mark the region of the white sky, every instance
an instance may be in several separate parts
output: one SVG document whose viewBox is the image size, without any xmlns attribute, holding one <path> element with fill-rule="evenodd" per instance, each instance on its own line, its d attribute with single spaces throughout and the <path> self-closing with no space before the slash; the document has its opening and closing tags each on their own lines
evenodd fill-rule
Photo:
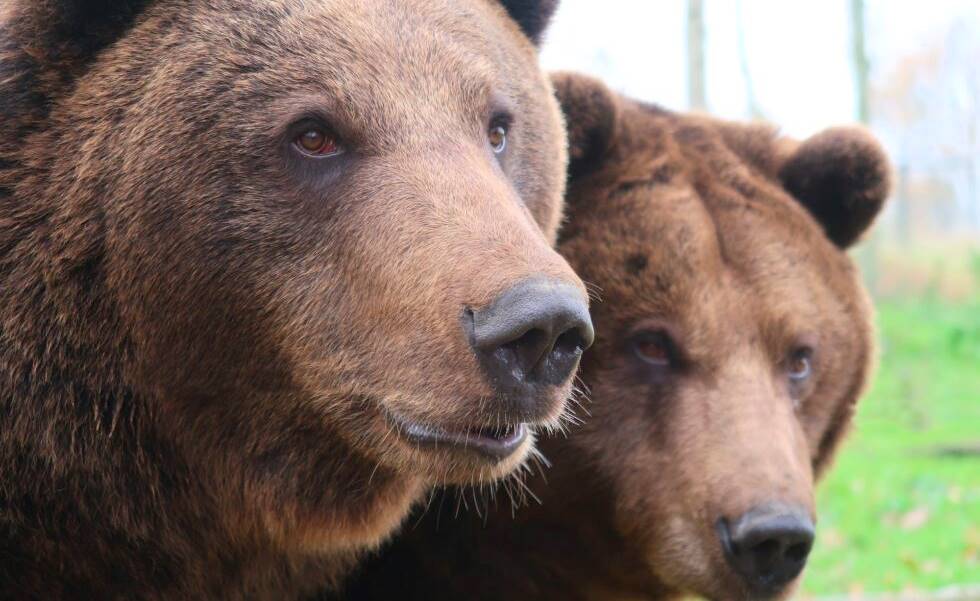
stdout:
<svg viewBox="0 0 980 601">
<path fill-rule="evenodd" d="M 747 97 L 738 54 L 739 4 L 745 33 L 746 52 L 757 101 L 766 117 L 795 136 L 805 136 L 831 125 L 853 121 L 856 116 L 851 58 L 849 0 L 705 0 L 707 90 L 709 111 L 728 118 L 748 117 Z M 546 68 L 583 71 L 602 77 L 614 88 L 629 95 L 677 109 L 687 108 L 686 41 L 686 0 L 563 0 L 541 54 Z M 980 36 L 980 0 L 868 0 L 867 35 L 873 75 L 887 73 L 901 57 L 940 37 L 954 21 L 965 20 Z"/>
</svg>

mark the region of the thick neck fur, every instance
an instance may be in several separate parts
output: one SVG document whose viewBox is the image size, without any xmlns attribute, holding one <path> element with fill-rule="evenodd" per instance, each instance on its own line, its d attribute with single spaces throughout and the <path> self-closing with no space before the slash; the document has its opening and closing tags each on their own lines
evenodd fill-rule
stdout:
<svg viewBox="0 0 980 601">
<path fill-rule="evenodd" d="M 7 192 L 0 200 L 0 380 L 0 406 L 4 427 L 0 446 L 0 597 L 45 599 L 279 598 L 311 592 L 316 585 L 328 583 L 354 559 L 352 555 L 329 558 L 291 557 L 264 538 L 254 523 L 229 524 L 229 515 L 248 520 L 243 513 L 228 508 L 237 501 L 206 475 L 209 467 L 193 463 L 181 443 L 162 433 L 157 406 L 125 384 L 122 372 L 127 346 L 126 334 L 102 283 L 97 225 L 72 220 L 60 214 L 52 198 Z M 43 179 L 45 173 L 8 169 L 0 185 Z"/>
<path fill-rule="evenodd" d="M 80 48 L 63 48 L 53 55 L 34 48 L 38 24 L 25 15 L 0 12 L 0 411 L 3 427 L 0 445 L 0 598 L 77 599 L 298 598 L 334 581 L 353 564 L 354 552 L 323 554 L 284 550 L 244 500 L 246 472 L 204 458 L 200 443 L 174 433 L 174 424 L 160 416 L 166 401 L 127 382 L 132 349 L 129 333 L 107 282 L 103 214 L 99 204 L 107 190 L 89 187 L 52 170 L 55 154 L 78 151 L 59 147 L 59 134 L 73 124 L 56 118 L 57 98 L 70 95 L 81 66 L 76 60 Z M 348 457 L 333 475 L 345 483 L 364 480 L 374 469 Z M 387 474 L 378 473 L 374 482 L 383 483 Z"/>
<path fill-rule="evenodd" d="M 636 554 L 626 552 L 627 541 L 613 534 L 611 496 L 595 493 L 609 488 L 596 485 L 584 457 L 574 457 L 574 450 L 560 444 L 564 466 L 577 465 L 582 469 L 552 470 L 529 477 L 525 484 L 538 498 L 514 510 L 507 494 L 497 490 L 496 499 L 485 504 L 469 491 L 450 490 L 435 496 L 421 514 L 410 518 L 392 545 L 361 567 L 339 599 L 370 601 L 396 598 L 406 601 L 529 599 L 540 601 L 570 601 L 668 599 L 676 597 L 667 587 L 643 575 L 649 574 L 648 567 L 628 564 Z M 594 517 L 586 524 L 582 516 Z"/>
<path fill-rule="evenodd" d="M 161 426 L 159 403 L 130 387 L 124 373 L 130 346 L 125 326 L 105 282 L 101 215 L 95 198 L 67 198 L 45 168 L 49 134 L 31 123 L 25 108 L 20 128 L 7 120 L 0 143 L 0 411 L 4 429 L 0 443 L 0 597 L 57 599 L 284 598 L 306 594 L 338 577 L 354 560 L 353 554 L 314 557 L 280 551 L 258 525 L 258 519 L 241 510 L 242 482 L 234 477 L 219 487 L 211 467 L 192 460 L 187 446 Z M 17 116 L 19 97 L 0 88 L 0 98 L 15 98 L 4 106 Z"/>
<path fill-rule="evenodd" d="M 172 594 L 196 579 L 235 580 L 230 558 L 208 557 L 209 541 L 226 537 L 214 512 L 217 503 L 193 476 L 179 450 L 159 435 L 151 405 L 123 383 L 122 364 L 127 348 L 126 336 L 103 284 L 97 219 L 67 216 L 55 199 L 45 196 L 44 172 L 10 162 L 0 174 L 0 407 L 4 421 L 0 452 L 0 596 L 40 598 L 155 598 Z M 38 190 L 37 195 L 18 192 L 27 189 Z"/>
</svg>

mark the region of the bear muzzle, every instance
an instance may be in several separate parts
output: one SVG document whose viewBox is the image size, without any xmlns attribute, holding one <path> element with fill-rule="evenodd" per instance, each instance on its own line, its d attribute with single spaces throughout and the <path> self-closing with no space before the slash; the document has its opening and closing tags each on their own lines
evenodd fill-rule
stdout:
<svg viewBox="0 0 980 601">
<path fill-rule="evenodd" d="M 506 416 L 529 421 L 544 419 L 555 411 L 555 391 L 565 387 L 573 377 L 583 353 L 594 342 L 594 331 L 589 313 L 588 302 L 579 288 L 568 283 L 532 276 L 505 290 L 485 308 L 464 310 L 463 326 L 473 351 L 488 382 L 496 394 L 500 412 Z M 564 397 L 556 400 L 564 403 Z"/>
<path fill-rule="evenodd" d="M 815 539 L 814 524 L 806 509 L 778 504 L 768 504 L 756 507 L 733 520 L 719 519 L 716 525 L 718 537 L 729 565 L 742 577 L 748 588 L 761 597 L 777 596 L 802 572 Z"/>
</svg>

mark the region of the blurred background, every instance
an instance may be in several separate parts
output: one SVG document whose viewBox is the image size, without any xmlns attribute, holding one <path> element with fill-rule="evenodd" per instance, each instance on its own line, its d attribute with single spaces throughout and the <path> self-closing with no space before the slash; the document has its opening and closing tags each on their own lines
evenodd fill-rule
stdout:
<svg viewBox="0 0 980 601">
<path fill-rule="evenodd" d="M 765 119 L 802 138 L 836 124 L 863 122 L 879 136 L 893 160 L 896 177 L 893 195 L 872 236 L 854 251 L 877 305 L 880 363 L 873 385 L 860 406 L 853 434 L 820 490 L 818 540 L 800 597 L 860 598 L 901 594 L 908 598 L 980 599 L 980 0 L 630 0 L 564 0 L 541 53 L 546 68 L 582 71 L 601 77 L 617 91 L 677 110 L 698 109 L 731 119 Z"/>
</svg>

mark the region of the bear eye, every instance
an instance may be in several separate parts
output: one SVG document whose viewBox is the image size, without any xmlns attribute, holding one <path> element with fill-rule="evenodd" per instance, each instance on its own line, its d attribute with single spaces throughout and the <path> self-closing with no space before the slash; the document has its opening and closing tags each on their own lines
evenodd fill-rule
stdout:
<svg viewBox="0 0 980 601">
<path fill-rule="evenodd" d="M 335 136 L 326 130 L 316 126 L 312 126 L 307 128 L 295 138 L 294 144 L 300 152 L 308 156 L 320 158 L 335 156 L 344 152 Z"/>
<path fill-rule="evenodd" d="M 643 331 L 634 335 L 631 343 L 634 353 L 644 362 L 654 366 L 663 367 L 670 366 L 672 359 L 672 345 L 670 340 L 666 333 L 659 331 Z"/>
<path fill-rule="evenodd" d="M 790 354 L 787 365 L 789 379 L 796 383 L 802 382 L 809 378 L 812 372 L 812 349 L 804 347 L 795 350 Z"/>
<path fill-rule="evenodd" d="M 492 126 L 488 132 L 488 140 L 495 154 L 500 154 L 505 150 L 507 141 L 507 129 L 505 125 L 499 124 Z"/>
</svg>

